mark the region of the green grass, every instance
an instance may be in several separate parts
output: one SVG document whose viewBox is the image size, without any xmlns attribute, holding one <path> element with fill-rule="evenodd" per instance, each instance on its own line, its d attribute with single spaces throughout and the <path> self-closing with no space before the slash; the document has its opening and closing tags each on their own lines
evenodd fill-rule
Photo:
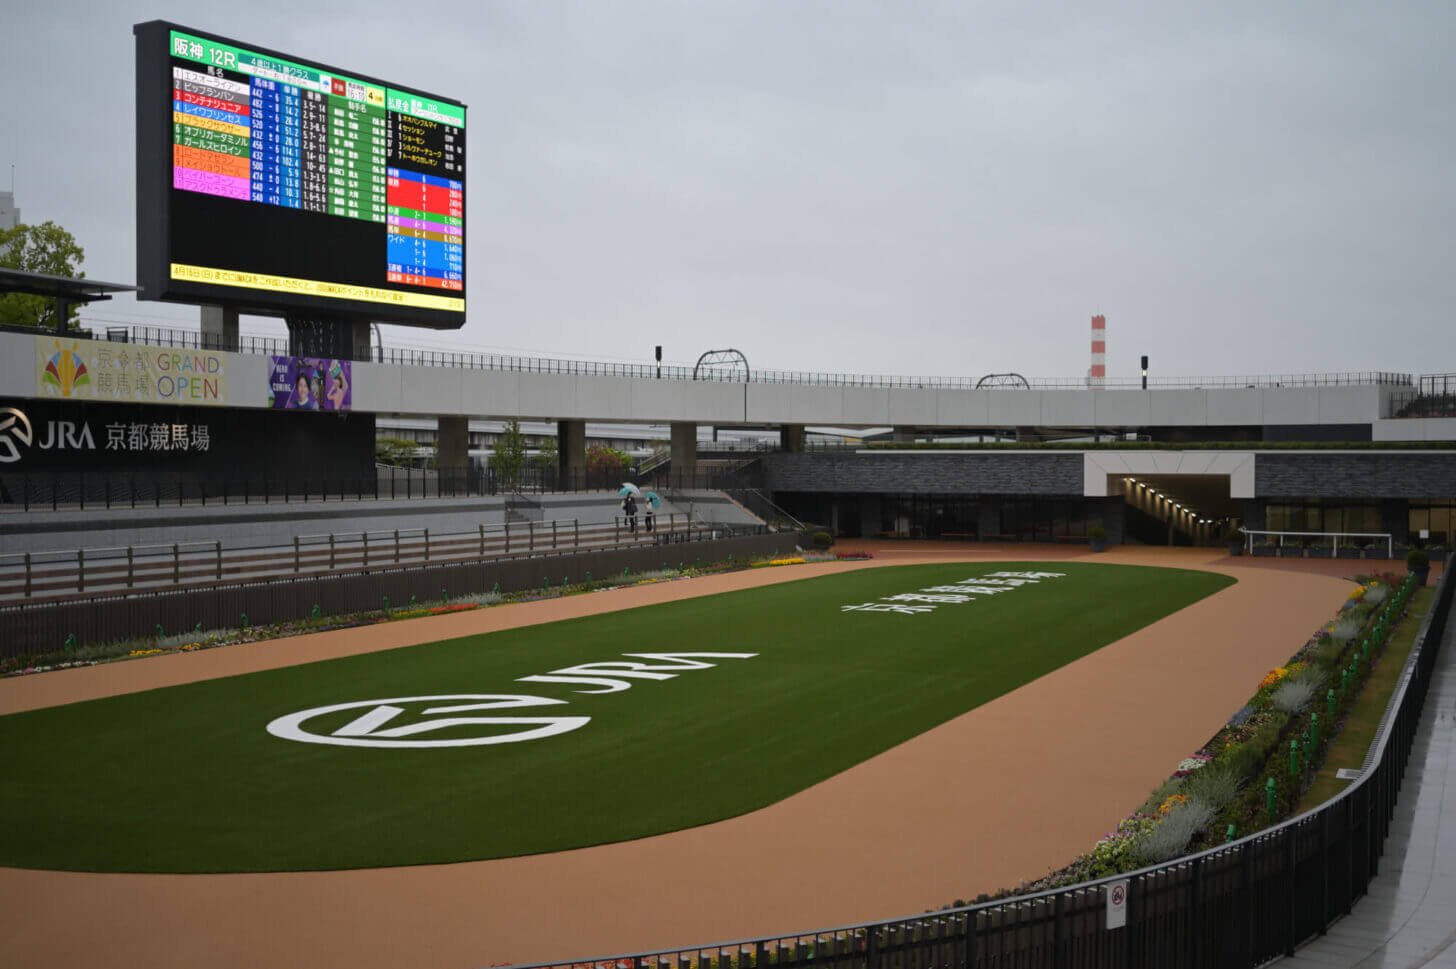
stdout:
<svg viewBox="0 0 1456 969">
<path fill-rule="evenodd" d="M 1324 761 L 1294 814 L 1312 809 L 1344 789 L 1352 782 L 1335 777 L 1339 768 L 1357 768 L 1361 766 L 1408 657 L 1421 624 L 1430 608 L 1435 592 L 1433 588 L 1420 588 L 1412 596 L 1404 618 L 1394 631 L 1389 642 L 1371 672 L 1358 698 L 1350 708 L 1341 730 L 1328 747 Z"/>
<path fill-rule="evenodd" d="M 0 865 L 103 871 L 255 871 L 343 868 L 458 861 L 544 852 L 646 836 L 728 818 L 774 803 L 1232 584 L 1227 577 L 1194 571 L 1072 563 L 976 563 L 877 568 L 0 717 L 5 782 L 0 785 Z M 567 700 L 564 706 L 498 711 L 503 714 L 591 716 L 591 723 L 570 733 L 522 743 L 413 750 L 337 747 L 279 739 L 264 729 L 277 716 L 350 701 L 445 694 L 528 694 Z M 760 655 L 597 696 L 567 685 L 513 682 L 578 663 L 618 660 L 625 652 L 754 652 Z M 1066 577 L 918 615 L 842 612 L 842 606 L 1004 570 L 1064 571 Z M 358 710 L 316 722 L 326 734 L 359 715 Z"/>
</svg>

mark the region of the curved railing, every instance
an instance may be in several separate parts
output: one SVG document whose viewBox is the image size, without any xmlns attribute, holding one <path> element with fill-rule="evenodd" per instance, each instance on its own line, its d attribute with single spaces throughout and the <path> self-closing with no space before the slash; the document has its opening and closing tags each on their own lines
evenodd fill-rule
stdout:
<svg viewBox="0 0 1456 969">
<path fill-rule="evenodd" d="M 1147 967 L 1255 967 L 1287 953 L 1350 910 L 1377 872 L 1401 779 L 1412 746 L 1456 586 L 1447 570 L 1389 703 L 1361 777 L 1320 807 L 1274 826 L 1216 848 L 1130 873 L 999 901 L 890 920 L 700 946 L 567 961 L 534 963 L 519 969 L 767 969 L 831 966 L 835 969 L 909 969 L 921 967 Z M 1125 924 L 1111 928 L 1108 897 L 1118 893 Z"/>
<path fill-rule="evenodd" d="M 794 384 L 892 389 L 972 390 L 981 385 L 981 377 L 911 376 L 754 369 L 746 382 L 735 374 L 685 366 L 593 361 L 405 347 L 379 346 L 371 349 L 372 362 L 398 365 L 474 369 L 507 372 L 681 380 L 721 380 L 762 384 Z M 1415 377 L 1408 373 L 1369 371 L 1243 376 L 1236 375 L 1147 378 L 1148 389 L 1218 389 L 1341 386 L 1415 387 Z M 288 339 L 246 336 L 224 343 L 191 330 L 152 326 L 108 327 L 106 336 L 140 344 L 282 356 L 289 355 Z M 1083 378 L 1024 378 L 1027 387 L 996 387 L 1000 390 L 1090 389 Z M 1097 389 L 1140 389 L 1141 378 L 1105 382 Z"/>
</svg>

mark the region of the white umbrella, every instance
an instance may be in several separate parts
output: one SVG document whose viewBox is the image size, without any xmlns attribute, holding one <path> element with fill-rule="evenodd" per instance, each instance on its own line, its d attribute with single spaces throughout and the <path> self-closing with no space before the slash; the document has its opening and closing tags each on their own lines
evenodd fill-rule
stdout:
<svg viewBox="0 0 1456 969">
<path fill-rule="evenodd" d="M 624 482 L 618 492 L 619 497 L 625 497 L 629 495 L 640 498 L 642 495 L 641 489 L 636 485 L 629 482 Z"/>
</svg>

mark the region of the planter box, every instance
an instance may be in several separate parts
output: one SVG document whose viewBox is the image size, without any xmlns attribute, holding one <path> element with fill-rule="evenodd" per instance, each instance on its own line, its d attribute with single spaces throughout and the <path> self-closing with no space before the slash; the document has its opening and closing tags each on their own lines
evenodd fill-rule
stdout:
<svg viewBox="0 0 1456 969">
<path fill-rule="evenodd" d="M 1431 562 L 1445 562 L 1448 556 L 1448 550 L 1444 549 L 1428 549 L 1429 557 Z"/>
<path fill-rule="evenodd" d="M 1244 554 L 1244 547 L 1243 543 L 1229 543 L 1228 548 L 1230 557 L 1240 556 Z"/>
<path fill-rule="evenodd" d="M 1337 557 L 1340 559 L 1360 559 L 1364 557 L 1362 550 L 1357 548 L 1349 548 L 1343 547 L 1337 550 Z"/>
<path fill-rule="evenodd" d="M 1304 558 L 1304 549 L 1296 547 L 1284 546 L 1278 549 L 1278 557 L 1293 558 Z"/>
<path fill-rule="evenodd" d="M 1253 555 L 1256 557 L 1275 557 L 1277 551 L 1275 547 L 1259 547 L 1257 546 L 1253 548 Z"/>
</svg>

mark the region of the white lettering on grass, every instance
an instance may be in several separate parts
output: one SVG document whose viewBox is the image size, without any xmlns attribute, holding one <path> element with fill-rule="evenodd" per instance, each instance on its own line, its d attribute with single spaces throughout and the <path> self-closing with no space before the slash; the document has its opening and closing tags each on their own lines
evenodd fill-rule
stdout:
<svg viewBox="0 0 1456 969">
<path fill-rule="evenodd" d="M 574 692 L 594 694 L 620 692 L 630 688 L 632 679 L 665 680 L 675 678 L 680 672 L 711 668 L 717 664 L 704 662 L 703 658 L 714 659 L 747 659 L 759 655 L 754 653 L 693 652 L 689 653 L 632 653 L 623 655 L 645 659 L 658 660 L 657 665 L 628 661 L 608 661 L 582 664 L 552 671 L 548 673 L 518 678 L 517 682 L 562 684 L 583 686 L 594 685 L 607 687 L 599 690 L 580 689 Z"/>
<path fill-rule="evenodd" d="M 971 577 L 953 584 L 932 586 L 917 591 L 881 597 L 881 601 L 843 605 L 840 612 L 875 612 L 911 615 L 932 612 L 942 604 L 962 604 L 976 601 L 978 597 L 989 597 L 1012 591 L 1022 586 L 1039 584 L 1043 580 L 1065 577 L 1065 573 L 1033 571 L 1000 571 L 981 577 Z"/>
</svg>

